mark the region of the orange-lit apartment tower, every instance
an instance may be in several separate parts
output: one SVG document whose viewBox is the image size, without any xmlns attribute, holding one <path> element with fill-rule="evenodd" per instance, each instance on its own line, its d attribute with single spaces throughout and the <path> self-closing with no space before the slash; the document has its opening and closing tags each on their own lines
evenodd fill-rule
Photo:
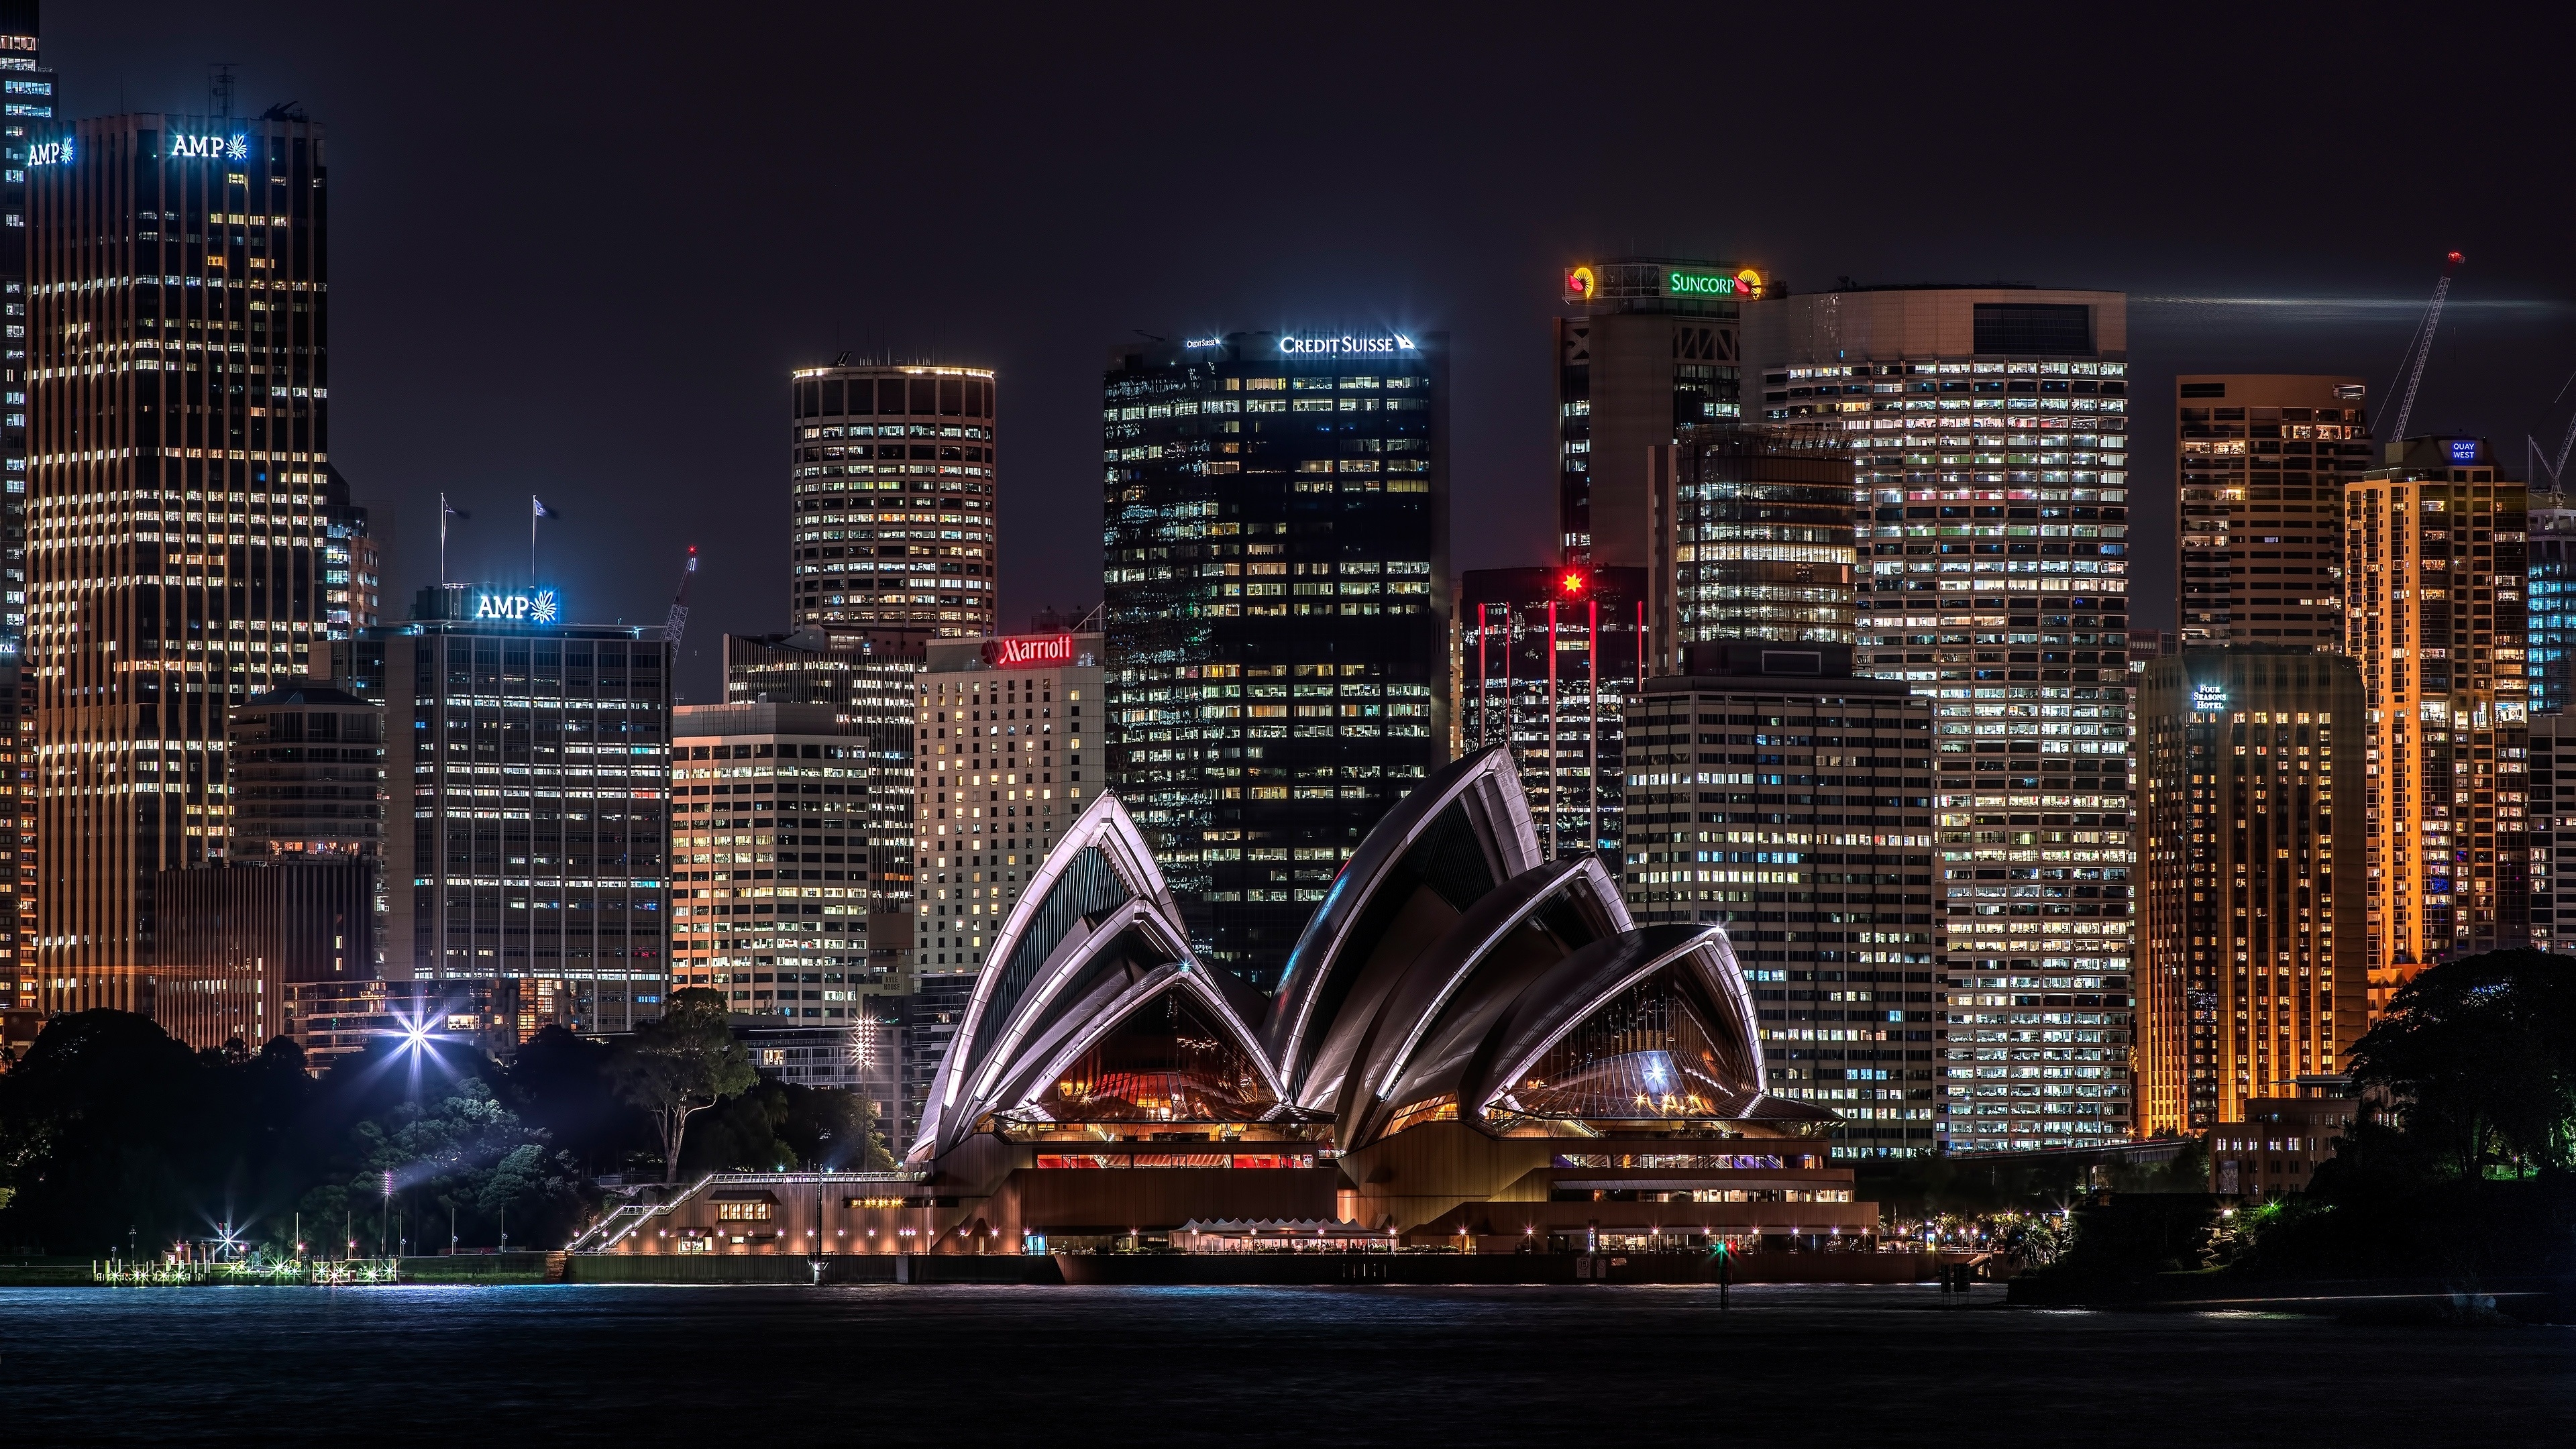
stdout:
<svg viewBox="0 0 2576 1449">
<path fill-rule="evenodd" d="M 2146 666 L 2142 696 L 2145 949 L 2140 965 L 2139 1078 L 2146 1134 L 2199 1131 L 2244 1119 L 2248 1100 L 2296 1097 L 2299 1077 L 2338 1073 L 2365 1024 L 2365 710 L 2360 672 L 2350 659 L 2296 645 L 2248 645 L 2157 658 Z"/>
<path fill-rule="evenodd" d="M 2369 714 L 2368 993 L 2372 1020 L 2384 1013 L 2398 988 L 2424 968 L 2452 957 L 2528 944 L 2528 729 L 2525 669 L 2526 496 L 2524 486 L 2500 475 L 2484 439 L 2436 436 L 2389 443 L 2387 463 L 2346 486 L 2346 651 L 2361 664 Z"/>
</svg>

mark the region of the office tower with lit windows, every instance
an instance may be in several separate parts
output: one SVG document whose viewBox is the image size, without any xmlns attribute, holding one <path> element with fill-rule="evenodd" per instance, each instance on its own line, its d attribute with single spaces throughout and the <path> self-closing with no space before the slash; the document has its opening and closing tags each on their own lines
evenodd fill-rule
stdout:
<svg viewBox="0 0 2576 1449">
<path fill-rule="evenodd" d="M 2531 945 L 2542 950 L 2576 951 L 2576 715 L 2534 713 L 2530 719 L 2529 751 L 2530 897 Z M 2559 910 L 2561 879 L 2570 881 L 2564 893 L 2565 912 Z"/>
<path fill-rule="evenodd" d="M 2181 639 L 2186 648 L 2239 643 L 2288 644 L 2333 652 L 2342 642 L 2341 515 L 2343 485 L 2376 464 L 2365 413 L 2366 384 L 2358 378 L 2287 375 L 2183 375 L 2176 380 L 2176 447 L 2181 526 L 2178 560 Z"/>
<path fill-rule="evenodd" d="M 1652 501 L 1650 471 L 1655 450 L 1670 446 L 1685 428 L 1741 417 L 1737 322 L 1742 305 L 1762 292 L 1760 273 L 1728 264 L 1670 259 L 1623 258 L 1569 266 L 1562 273 L 1565 313 L 1556 320 L 1560 541 L 1563 562 L 1608 567 L 1658 567 L 1656 545 L 1667 536 Z"/>
<path fill-rule="evenodd" d="M 870 825 L 872 784 L 880 773 L 859 720 L 824 704 L 730 703 L 674 708 L 672 751 L 672 985 L 722 991 L 735 1015 L 853 1023 L 876 1018 L 861 999 L 901 988 L 895 961 L 879 959 L 868 931 L 877 890 Z"/>
<path fill-rule="evenodd" d="M 327 472 L 326 176 L 322 129 L 285 106 L 256 119 L 126 114 L 57 129 L 28 167 L 32 621 L 26 660 L 35 680 L 41 978 L 69 983 L 42 1001 L 49 1010 L 128 1004 L 112 973 L 152 959 L 154 873 L 223 858 L 230 821 L 224 721 L 230 709 L 305 671 L 308 652 L 331 633 L 326 560 L 335 513 Z"/>
<path fill-rule="evenodd" d="M 2352 660 L 2301 641 L 2195 649 L 2148 664 L 2141 700 L 2144 948 L 2138 971 L 2138 1073 L 2144 1132 L 2195 1134 L 2244 1118 L 2249 1101 L 2299 1096 L 2299 1078 L 2345 1073 L 2347 1053 L 2366 1025 L 2366 741 L 2369 734 L 2361 673 Z"/>
<path fill-rule="evenodd" d="M 737 705 L 764 703 L 827 707 L 844 721 L 867 772 L 864 789 L 850 792 L 864 799 L 864 822 L 851 823 L 866 836 L 868 974 L 877 979 L 895 979 L 910 958 L 913 922 L 913 732 L 916 678 L 922 668 L 923 648 L 918 639 L 881 639 L 808 625 L 783 635 L 724 637 L 726 703 Z"/>
<path fill-rule="evenodd" d="M 1647 675 L 1643 653 L 1648 589 L 1647 570 L 1567 567 L 1472 570 L 1462 573 L 1455 593 L 1452 638 L 1457 695 L 1450 712 L 1460 754 L 1508 743 L 1517 763 L 1542 852 L 1550 860 L 1596 853 L 1615 874 L 1621 855 L 1624 712 Z"/>
<path fill-rule="evenodd" d="M 1241 333 L 1113 349 L 1104 386 L 1106 636 L 1111 786 L 1151 841 L 1203 955 L 1258 986 L 1272 986 L 1308 916 L 1368 827 L 1446 757 L 1450 733 L 1446 336 L 1294 331 Z"/>
<path fill-rule="evenodd" d="M 999 925 L 1067 826 L 1104 790 L 1106 756 L 1103 733 L 1104 639 L 1100 634 L 1063 632 L 932 643 L 917 682 L 913 838 L 918 866 L 904 1061 L 906 1123 L 918 1122 L 941 1056 L 968 1006 Z"/>
<path fill-rule="evenodd" d="M 1673 673 L 1687 644 L 1728 639 L 1852 644 L 1855 638 L 1856 522 L 1854 471 L 1840 431 L 1809 424 L 1689 427 L 1654 459 L 1652 511 L 1660 523 L 1651 578 L 1670 589 L 1652 596 L 1649 617 L 1652 672 Z"/>
<path fill-rule="evenodd" d="M 1735 641 L 1689 645 L 1681 672 L 1651 678 L 1628 706 L 1623 892 L 1638 925 L 1723 923 L 1753 991 L 1771 1090 L 1829 1106 L 1841 1116 L 1832 1133 L 1835 1156 L 1910 1156 L 1934 1151 L 1943 1110 L 1963 1116 L 1986 1109 L 1981 1087 L 1944 1083 L 1940 1002 L 1965 998 L 1941 992 L 1936 958 L 1936 875 L 1932 808 L 1933 704 L 1899 682 L 1851 676 L 1848 644 Z M 1964 1041 L 1975 1018 L 1951 1013 L 1948 1038 Z M 2074 1122 L 2074 1093 L 2051 1091 L 2057 1113 Z M 2079 1081 L 2072 1067 L 2056 1068 L 2052 1087 L 2071 1088 Z M 2095 1067 L 2087 1086 L 2104 1086 L 2107 1068 Z M 2125 1105 L 2092 1092 L 2089 1107 Z M 1991 1106 L 2007 1101 L 1999 1079 Z"/>
<path fill-rule="evenodd" d="M 2529 705 L 2524 669 L 2527 621 L 2523 590 L 2527 553 L 2525 487 L 2500 473 L 2483 438 L 2434 435 L 2393 441 L 2385 446 L 2384 465 L 2345 485 L 2345 652 L 2361 664 L 2372 734 L 2365 747 L 2377 772 L 2365 839 L 2371 886 L 2366 919 L 2368 1005 L 2373 1020 L 2386 1012 L 2398 989 L 2423 970 L 2450 958 L 2529 944 Z"/>
<path fill-rule="evenodd" d="M 669 960 L 670 647 L 641 627 L 570 624 L 551 588 L 433 587 L 422 589 L 410 623 L 382 633 L 390 806 L 386 975 L 390 978 L 463 982 L 504 978 L 526 982 L 531 1021 L 557 1021 L 583 1033 L 623 1031 L 660 1015 Z"/>
<path fill-rule="evenodd" d="M 2120 293 L 1983 286 L 1871 288 L 1764 298 L 1745 307 L 1745 365 L 1760 374 L 1762 419 L 1840 429 L 1870 506 L 1857 628 L 1861 672 L 1904 681 L 1935 700 L 1940 741 L 1937 797 L 1945 896 L 1944 969 L 1953 989 L 1985 1002 L 1975 1032 L 1952 1031 L 1945 1068 L 1960 1089 L 1999 1071 L 2086 1069 L 2127 1060 L 2130 1013 L 2105 1005 L 2080 1029 L 2055 1020 L 2052 1000 L 2117 994 L 2131 968 L 2131 681 L 2127 663 L 2127 385 L 2125 299 Z M 2133 1131 L 2130 1122 L 2020 1111 L 2044 1101 L 2011 1096 L 2004 1112 L 1944 1117 L 1944 1139 L 1955 1152 L 2073 1145 Z"/>
<path fill-rule="evenodd" d="M 838 365 L 798 370 L 792 380 L 791 621 L 913 646 L 935 637 L 980 637 L 993 631 L 996 605 L 996 400 L 992 371 L 937 365 Z"/>
<path fill-rule="evenodd" d="M 2532 494 L 2528 517 L 2526 681 L 2533 718 L 2567 712 L 2575 696 L 2576 670 L 2570 664 L 2576 657 L 2576 509 L 2567 508 L 2563 494 Z"/>
<path fill-rule="evenodd" d="M 32 791 L 21 785 L 31 761 L 32 728 L 21 667 L 27 619 L 26 531 L 28 348 L 25 330 L 29 257 L 26 230 L 28 170 L 41 158 L 58 155 L 64 143 L 53 124 L 59 113 L 56 75 L 40 63 L 38 0 L 8 0 L 0 5 L 0 281 L 0 308 L 9 323 L 0 336 L 0 893 L 0 962 L 32 964 L 36 890 Z M 16 1004 L 15 990 L 0 990 L 0 1004 Z"/>
</svg>

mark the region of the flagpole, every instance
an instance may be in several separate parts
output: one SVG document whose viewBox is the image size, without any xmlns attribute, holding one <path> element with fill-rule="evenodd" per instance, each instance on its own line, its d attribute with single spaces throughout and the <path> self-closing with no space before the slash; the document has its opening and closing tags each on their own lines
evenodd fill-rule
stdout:
<svg viewBox="0 0 2576 1449">
<path fill-rule="evenodd" d="M 531 499 L 530 530 L 530 551 L 531 585 L 532 591 L 537 585 L 537 527 L 540 514 L 538 497 L 532 494 Z"/>
<path fill-rule="evenodd" d="M 443 587 L 447 581 L 446 550 L 447 546 L 448 520 L 450 513 L 447 497 L 442 491 L 439 496 L 440 504 L 440 582 Z"/>
</svg>

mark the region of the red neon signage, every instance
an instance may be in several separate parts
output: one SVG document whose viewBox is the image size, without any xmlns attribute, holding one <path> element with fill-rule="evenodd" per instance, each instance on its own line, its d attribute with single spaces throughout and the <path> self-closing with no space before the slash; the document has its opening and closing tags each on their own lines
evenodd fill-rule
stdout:
<svg viewBox="0 0 2576 1449">
<path fill-rule="evenodd" d="M 1070 634 L 1033 636 L 1004 636 L 986 640 L 982 647 L 982 657 L 988 665 L 998 668 L 1038 668 L 1068 665 L 1075 660 L 1075 637 Z"/>
</svg>

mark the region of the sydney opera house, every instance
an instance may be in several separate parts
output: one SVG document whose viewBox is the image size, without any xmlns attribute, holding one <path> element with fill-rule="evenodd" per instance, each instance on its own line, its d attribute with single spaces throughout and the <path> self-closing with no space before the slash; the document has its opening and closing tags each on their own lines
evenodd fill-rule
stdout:
<svg viewBox="0 0 2576 1449">
<path fill-rule="evenodd" d="M 1685 1251 L 1730 1242 L 1857 1243 L 1877 1232 L 1875 1207 L 1853 1201 L 1851 1172 L 1827 1165 L 1824 1109 L 1768 1093 L 1751 998 L 1725 935 L 1717 926 L 1635 926 L 1598 859 L 1544 860 L 1510 757 L 1498 747 L 1461 759 L 1429 779 L 1367 835 L 1307 924 L 1273 997 L 1195 959 L 1177 905 L 1147 845 L 1113 796 L 1100 796 L 1066 833 L 1007 917 L 940 1069 L 904 1174 L 829 1179 L 715 1179 L 629 1222 L 599 1247 L 622 1252 L 1039 1252 L 1220 1239 L 1231 1225 L 1289 1224 L 1322 1237 L 1506 1251 Z"/>
</svg>

